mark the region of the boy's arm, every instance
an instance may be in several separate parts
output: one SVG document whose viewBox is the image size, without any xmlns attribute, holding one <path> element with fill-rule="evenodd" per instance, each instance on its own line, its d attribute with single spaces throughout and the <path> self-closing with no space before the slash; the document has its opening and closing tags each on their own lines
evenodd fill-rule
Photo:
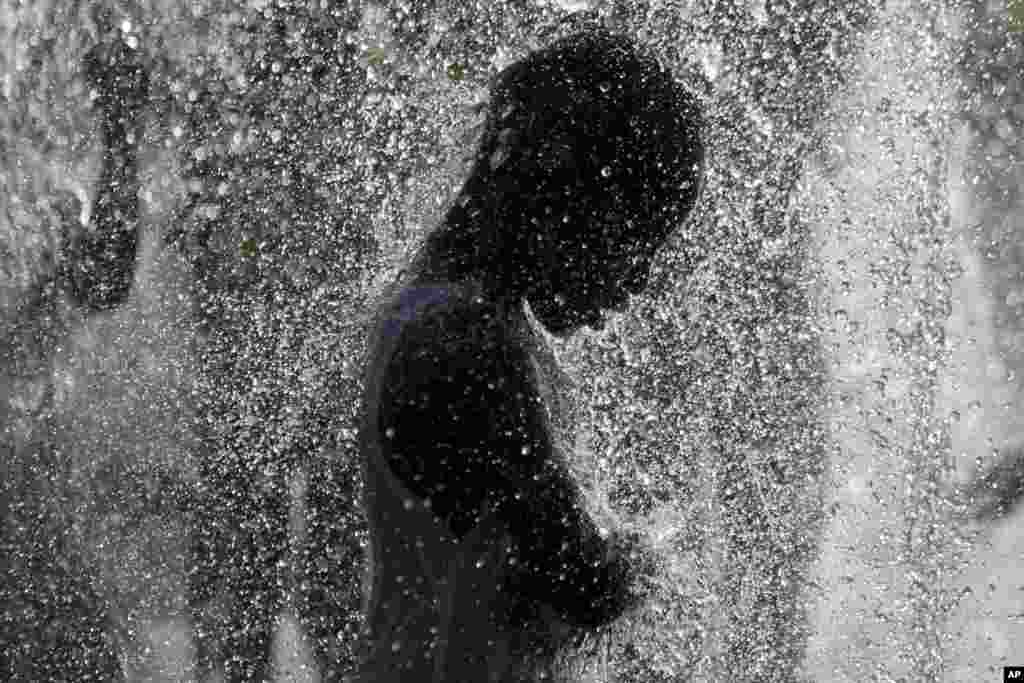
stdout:
<svg viewBox="0 0 1024 683">
<path fill-rule="evenodd" d="M 94 105 L 100 115 L 100 129 L 103 152 L 100 177 L 90 228 L 67 236 L 62 276 L 67 290 L 76 303 L 90 310 L 105 310 L 117 305 L 127 296 L 132 283 L 137 245 L 137 226 L 139 211 L 138 149 L 141 143 L 143 110 L 147 102 L 148 77 L 137 52 L 120 41 L 95 46 L 86 56 L 84 62 L 85 76 L 95 95 Z"/>
<path fill-rule="evenodd" d="M 476 308 L 412 323 L 399 341 L 400 346 L 387 369 L 379 417 L 385 456 L 393 470 L 413 492 L 430 499 L 433 511 L 460 538 L 476 525 L 485 502 L 498 511 L 517 543 L 516 556 L 524 571 L 517 572 L 517 589 L 531 599 L 553 606 L 568 622 L 591 627 L 617 617 L 629 603 L 626 558 L 615 555 L 580 506 L 578 490 L 565 468 L 553 454 L 544 410 L 532 381 L 527 353 L 513 340 L 492 311 Z"/>
</svg>

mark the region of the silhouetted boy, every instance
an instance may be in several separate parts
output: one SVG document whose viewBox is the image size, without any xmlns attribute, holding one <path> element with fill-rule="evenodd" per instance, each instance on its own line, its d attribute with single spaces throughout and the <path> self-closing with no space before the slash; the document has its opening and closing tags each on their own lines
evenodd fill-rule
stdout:
<svg viewBox="0 0 1024 683">
<path fill-rule="evenodd" d="M 653 59 L 624 38 L 595 29 L 561 41 L 509 67 L 497 79 L 476 164 L 443 224 L 430 236 L 412 266 L 410 280 L 380 309 L 366 376 L 361 441 L 371 542 L 366 642 L 355 681 L 531 681 L 555 647 L 553 620 L 586 630 L 611 621 L 636 602 L 625 543 L 603 537 L 579 505 L 579 491 L 552 445 L 551 431 L 531 360 L 536 338 L 523 311 L 525 302 L 548 331 L 560 336 L 602 320 L 602 309 L 619 306 L 645 286 L 653 253 L 688 214 L 696 198 L 703 156 L 700 113 L 691 96 Z"/>
</svg>

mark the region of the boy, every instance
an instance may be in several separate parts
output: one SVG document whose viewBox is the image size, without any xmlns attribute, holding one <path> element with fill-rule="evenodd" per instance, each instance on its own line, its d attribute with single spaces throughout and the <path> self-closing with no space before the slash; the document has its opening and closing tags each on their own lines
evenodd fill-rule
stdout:
<svg viewBox="0 0 1024 683">
<path fill-rule="evenodd" d="M 596 29 L 569 37 L 509 67 L 497 79 L 476 164 L 444 223 L 429 237 L 410 269 L 409 279 L 380 310 L 366 373 L 361 435 L 366 507 L 371 535 L 366 640 L 355 681 L 532 681 L 546 666 L 566 625 L 588 630 L 613 620 L 637 601 L 625 542 L 606 539 L 579 506 L 579 491 L 553 448 L 551 429 L 532 364 L 539 342 L 525 316 L 525 302 L 551 334 L 567 335 L 584 325 L 600 325 L 603 309 L 618 307 L 645 286 L 653 253 L 688 214 L 696 199 L 703 156 L 700 114 L 691 96 L 654 60 L 624 38 Z"/>
</svg>

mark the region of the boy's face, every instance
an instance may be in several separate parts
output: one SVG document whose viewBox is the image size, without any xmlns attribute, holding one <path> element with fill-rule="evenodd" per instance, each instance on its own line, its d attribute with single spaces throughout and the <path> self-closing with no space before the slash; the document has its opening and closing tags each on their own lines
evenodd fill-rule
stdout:
<svg viewBox="0 0 1024 683">
<path fill-rule="evenodd" d="M 604 326 L 605 312 L 609 310 L 623 310 L 632 295 L 638 294 L 646 287 L 654 254 L 661 243 L 648 244 L 644 242 L 623 247 L 603 249 L 586 249 L 574 257 L 553 264 L 558 272 L 541 275 L 548 285 L 528 296 L 533 311 L 540 322 L 555 336 L 567 336 L 585 325 L 599 330 Z"/>
</svg>

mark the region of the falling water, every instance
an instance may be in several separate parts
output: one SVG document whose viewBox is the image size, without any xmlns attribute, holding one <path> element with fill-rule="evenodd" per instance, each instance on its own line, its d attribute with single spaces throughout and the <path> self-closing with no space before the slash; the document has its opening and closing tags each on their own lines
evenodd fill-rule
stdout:
<svg viewBox="0 0 1024 683">
<path fill-rule="evenodd" d="M 582 11 L 644 42 L 689 85 L 706 110 L 709 155 L 700 205 L 658 257 L 651 288 L 605 326 L 550 345 L 540 362 L 565 431 L 565 455 L 597 519 L 643 532 L 659 553 L 644 606 L 566 655 L 559 675 L 573 681 L 995 680 L 1002 665 L 1024 664 L 1012 646 L 1024 639 L 1020 513 L 976 514 L 990 491 L 974 484 L 1020 460 L 1024 301 L 1019 255 L 1024 44 L 1004 6 L 981 2 L 698 2 L 344 3 L 283 1 L 51 3 L 41 0 L 0 6 L 0 399 L 4 520 L 3 648 L 12 653 L 20 630 L 47 613 L 70 629 L 93 624 L 132 680 L 196 681 L 194 622 L 212 623 L 238 604 L 229 576 L 197 615 L 186 604 L 192 542 L 201 534 L 241 549 L 229 563 L 276 585 L 275 680 L 316 681 L 350 669 L 358 632 L 364 540 L 353 426 L 365 325 L 373 305 L 447 207 L 469 167 L 490 79 L 499 69 L 571 29 Z M 132 295 L 113 311 L 86 318 L 52 288 L 66 235 L 89 227 L 100 155 L 80 57 L 98 40 L 116 37 L 138 49 L 152 70 L 151 107 L 142 141 L 142 237 Z M 228 462 L 248 467 L 247 491 L 231 492 L 217 467 Z M 196 499 L 230 522 L 214 530 L 194 516 Z M 54 585 L 73 587 L 79 601 L 58 602 Z"/>
</svg>

